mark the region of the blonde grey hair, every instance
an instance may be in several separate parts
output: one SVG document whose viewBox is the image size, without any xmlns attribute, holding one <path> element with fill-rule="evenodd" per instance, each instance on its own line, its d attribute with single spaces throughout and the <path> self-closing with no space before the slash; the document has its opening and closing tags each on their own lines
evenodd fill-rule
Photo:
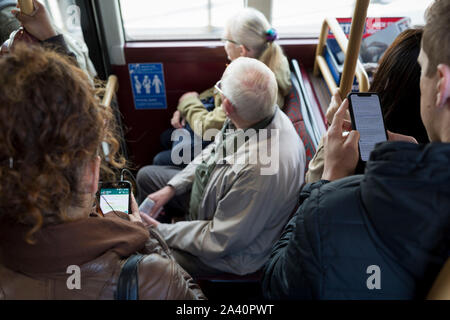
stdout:
<svg viewBox="0 0 450 320">
<path fill-rule="evenodd" d="M 263 63 L 253 58 L 241 57 L 233 61 L 226 70 L 222 78 L 222 89 L 226 98 L 228 98 L 235 108 L 238 116 L 248 122 L 255 123 L 260 121 L 274 114 L 276 106 L 277 93 L 278 89 L 274 73 Z"/>
<path fill-rule="evenodd" d="M 225 30 L 229 34 L 230 38 L 248 49 L 250 56 L 261 61 L 269 67 L 274 73 L 277 80 L 280 92 L 283 96 L 287 95 L 291 87 L 290 79 L 285 75 L 287 60 L 280 46 L 274 42 L 267 41 L 266 35 L 271 26 L 265 16 L 258 10 L 251 8 L 246 8 L 241 10 L 230 18 L 227 23 Z"/>
</svg>

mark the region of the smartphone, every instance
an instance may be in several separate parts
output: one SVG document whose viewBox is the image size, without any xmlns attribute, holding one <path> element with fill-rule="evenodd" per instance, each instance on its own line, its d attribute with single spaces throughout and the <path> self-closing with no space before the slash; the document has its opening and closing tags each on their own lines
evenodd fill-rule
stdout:
<svg viewBox="0 0 450 320">
<path fill-rule="evenodd" d="M 348 95 L 349 107 L 353 129 L 358 131 L 360 134 L 359 148 L 360 156 L 360 160 L 364 162 L 368 161 L 370 154 L 375 147 L 376 144 L 382 142 L 387 141 L 388 138 L 386 130 L 379 97 L 378 94 L 367 92 L 365 93 L 351 93 Z"/>
<path fill-rule="evenodd" d="M 139 207 L 139 210 L 144 213 L 148 215 L 150 215 L 151 210 L 152 212 L 153 207 L 155 204 L 153 200 L 147 197 Z M 158 209 L 158 210 L 153 217 L 155 219 L 158 217 L 161 212 L 163 208 L 162 207 Z"/>
<path fill-rule="evenodd" d="M 100 208 L 103 214 L 115 211 L 123 212 L 129 214 L 131 213 L 131 194 L 132 186 L 129 181 L 120 181 L 118 182 L 101 182 L 99 192 L 99 200 Z"/>
</svg>

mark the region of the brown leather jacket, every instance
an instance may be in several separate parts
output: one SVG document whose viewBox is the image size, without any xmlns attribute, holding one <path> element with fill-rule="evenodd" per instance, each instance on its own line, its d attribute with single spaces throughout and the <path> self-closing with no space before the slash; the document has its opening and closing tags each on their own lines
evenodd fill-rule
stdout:
<svg viewBox="0 0 450 320">
<path fill-rule="evenodd" d="M 32 246 L 23 240 L 28 229 L 16 225 L 0 224 L 0 299 L 35 299 L 39 300 L 50 299 L 113 299 L 122 265 L 131 254 L 138 252 L 146 256 L 138 265 L 139 299 L 167 299 L 172 300 L 205 299 L 203 293 L 193 280 L 175 261 L 171 255 L 168 247 L 155 230 L 146 228 L 140 223 L 132 223 L 109 213 L 105 218 L 92 216 L 78 221 L 51 226 L 41 229 L 34 237 L 36 243 Z M 73 288 L 73 272 L 68 267 L 73 265 L 80 267 L 80 289 Z"/>
</svg>

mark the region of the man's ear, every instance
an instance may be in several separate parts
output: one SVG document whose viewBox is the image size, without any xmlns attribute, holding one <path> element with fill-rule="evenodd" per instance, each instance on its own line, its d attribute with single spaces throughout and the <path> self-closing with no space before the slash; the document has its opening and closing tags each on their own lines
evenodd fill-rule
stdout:
<svg viewBox="0 0 450 320">
<path fill-rule="evenodd" d="M 94 194 L 96 193 L 98 189 L 101 159 L 98 155 L 96 157 L 87 163 L 84 169 L 82 185 L 84 190 L 84 192 Z"/>
<path fill-rule="evenodd" d="M 448 65 L 444 64 L 439 64 L 437 67 L 437 71 L 439 79 L 438 78 L 437 89 L 436 106 L 441 107 L 445 106 L 448 103 L 450 103 L 450 68 Z"/>
<path fill-rule="evenodd" d="M 231 114 L 232 116 L 235 112 L 235 108 L 234 107 L 228 98 L 225 98 L 222 102 L 223 108 L 226 115 L 228 118 Z"/>
<path fill-rule="evenodd" d="M 243 57 L 248 57 L 249 51 L 244 45 L 240 45 L 239 47 L 240 51 L 240 56 Z"/>
</svg>

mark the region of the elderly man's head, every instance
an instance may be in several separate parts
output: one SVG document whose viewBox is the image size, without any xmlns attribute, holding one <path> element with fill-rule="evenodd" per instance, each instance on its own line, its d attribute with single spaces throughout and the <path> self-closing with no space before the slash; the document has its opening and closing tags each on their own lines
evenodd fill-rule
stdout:
<svg viewBox="0 0 450 320">
<path fill-rule="evenodd" d="M 274 74 L 264 63 L 252 58 L 241 57 L 235 60 L 229 65 L 224 74 L 221 83 L 221 89 L 224 95 L 223 108 L 228 117 L 237 125 L 251 125 L 271 116 L 275 113 L 277 94 L 277 83 Z"/>
</svg>

